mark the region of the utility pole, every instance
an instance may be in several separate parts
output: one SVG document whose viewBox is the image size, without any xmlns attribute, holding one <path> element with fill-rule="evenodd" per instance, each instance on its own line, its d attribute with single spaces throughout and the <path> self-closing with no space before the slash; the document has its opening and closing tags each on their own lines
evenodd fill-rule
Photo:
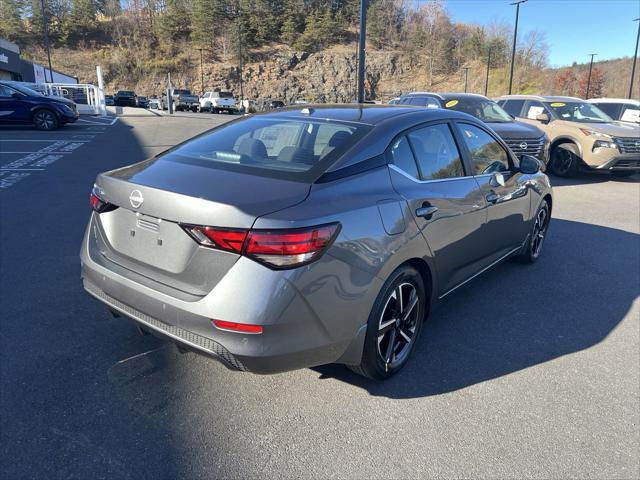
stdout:
<svg viewBox="0 0 640 480">
<path fill-rule="evenodd" d="M 588 55 L 592 56 L 591 57 L 590 65 L 589 69 L 587 87 L 586 92 L 586 96 L 585 100 L 589 100 L 590 87 L 591 79 L 593 64 L 593 60 L 597 53 L 592 53 Z"/>
<path fill-rule="evenodd" d="M 488 53 L 487 63 L 486 72 L 486 76 L 484 94 L 485 98 L 487 96 L 488 92 L 489 75 L 491 59 L 491 48 L 489 48 Z"/>
<path fill-rule="evenodd" d="M 520 0 L 509 5 L 516 5 L 516 16 L 514 34 L 512 52 L 511 67 L 510 71 L 509 84 L 508 94 L 511 95 L 512 93 L 513 78 L 515 59 L 517 36 L 518 25 L 519 17 L 519 12 L 520 4 L 524 3 L 529 0 Z"/>
<path fill-rule="evenodd" d="M 632 21 L 638 22 L 638 28 L 636 44 L 635 51 L 633 59 L 631 76 L 629 90 L 628 98 L 630 99 L 632 98 L 634 78 L 635 74 L 636 64 L 638 53 L 638 47 L 640 40 L 640 18 L 637 18 Z"/>
<path fill-rule="evenodd" d="M 44 0 L 40 0 L 42 12 L 43 26 L 45 45 L 47 52 L 49 68 L 50 80 L 53 84 L 53 73 L 52 66 L 50 49 L 48 31 L 48 25 L 47 12 L 45 6 Z M 45 76 L 45 82 L 46 80 L 46 74 Z"/>
<path fill-rule="evenodd" d="M 364 89 L 365 67 L 365 54 L 366 32 L 366 20 L 368 4 L 368 0 L 360 0 L 360 25 L 359 32 L 358 55 L 357 86 L 357 103 L 364 103 Z"/>
<path fill-rule="evenodd" d="M 464 92 L 467 93 L 467 88 L 468 72 L 470 68 L 471 67 L 464 67 L 462 68 L 465 72 L 464 83 Z"/>
<path fill-rule="evenodd" d="M 201 83 L 201 94 L 204 95 L 205 91 L 204 87 L 204 83 L 203 64 L 203 56 L 202 51 L 203 53 L 203 48 L 199 48 L 196 50 L 199 50 L 200 54 L 200 63 Z"/>
<path fill-rule="evenodd" d="M 243 83 L 243 69 L 242 46 L 242 38 L 240 24 L 240 20 L 238 23 L 238 38 L 239 60 L 239 79 L 240 91 L 241 107 L 244 111 Z"/>
</svg>

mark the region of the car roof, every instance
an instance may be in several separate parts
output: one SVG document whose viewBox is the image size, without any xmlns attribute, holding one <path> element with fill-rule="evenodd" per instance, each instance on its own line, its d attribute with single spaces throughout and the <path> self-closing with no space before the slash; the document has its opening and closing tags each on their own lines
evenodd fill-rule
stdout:
<svg viewBox="0 0 640 480">
<path fill-rule="evenodd" d="M 380 104 L 322 104 L 320 105 L 309 104 L 305 105 L 289 106 L 275 112 L 270 112 L 255 114 L 272 118 L 313 118 L 318 119 L 360 123 L 363 124 L 375 125 L 388 119 L 411 113 L 420 112 L 427 110 L 421 107 Z M 446 115 L 441 112 L 446 112 L 450 117 L 454 112 L 437 109 L 432 109 L 435 119 Z"/>
<path fill-rule="evenodd" d="M 466 99 L 488 100 L 488 98 L 484 96 L 479 94 L 459 92 L 412 92 L 402 95 L 405 96 L 411 96 L 426 95 L 436 97 L 444 101 L 451 99 Z"/>
<path fill-rule="evenodd" d="M 613 103 L 628 104 L 632 104 L 636 106 L 640 106 L 640 102 L 639 100 L 623 98 L 611 98 L 604 97 L 600 98 L 593 98 L 586 101 L 593 103 Z"/>
<path fill-rule="evenodd" d="M 519 99 L 526 100 L 538 100 L 544 102 L 554 101 L 561 102 L 582 102 L 586 101 L 578 97 L 562 96 L 549 96 L 535 95 L 517 94 L 512 95 L 506 95 L 498 97 L 497 100 Z"/>
</svg>

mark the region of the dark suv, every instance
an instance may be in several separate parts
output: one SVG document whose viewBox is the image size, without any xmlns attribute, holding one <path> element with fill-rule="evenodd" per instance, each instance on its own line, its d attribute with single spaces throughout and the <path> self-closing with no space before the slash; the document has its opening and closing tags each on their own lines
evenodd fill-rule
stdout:
<svg viewBox="0 0 640 480">
<path fill-rule="evenodd" d="M 132 91 L 118 91 L 114 98 L 114 102 L 115 106 L 126 106 L 137 107 L 137 95 Z"/>
<path fill-rule="evenodd" d="M 61 97 L 53 96 L 48 97 L 16 82 L 8 81 L 0 81 L 0 123 L 27 124 L 33 124 L 38 130 L 53 130 L 67 123 L 78 121 L 78 115 L 76 104 L 72 101 Z"/>
<path fill-rule="evenodd" d="M 442 93 L 419 92 L 402 95 L 399 104 L 420 106 L 430 108 L 442 108 L 459 111 L 472 115 L 490 126 L 505 142 L 516 155 L 530 155 L 535 157 L 545 165 L 548 161 L 548 138 L 542 130 L 535 126 L 522 122 L 517 121 L 500 107 L 497 103 L 481 95 L 462 93 Z"/>
</svg>

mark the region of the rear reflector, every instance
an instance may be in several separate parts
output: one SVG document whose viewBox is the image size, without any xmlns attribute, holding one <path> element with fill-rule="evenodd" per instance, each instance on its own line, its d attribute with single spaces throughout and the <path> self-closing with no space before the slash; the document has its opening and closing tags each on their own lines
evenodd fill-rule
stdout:
<svg viewBox="0 0 640 480">
<path fill-rule="evenodd" d="M 220 320 L 213 320 L 214 325 L 218 328 L 222 329 L 236 332 L 258 334 L 262 333 L 263 329 L 260 325 L 245 324 Z"/>
<path fill-rule="evenodd" d="M 240 254 L 246 256 L 275 269 L 291 268 L 300 266 L 311 262 L 319 258 L 322 254 L 332 243 L 339 229 L 339 223 L 297 229 L 279 230 L 241 230 L 202 226 L 182 225 L 183 229 L 197 242 L 203 246 Z"/>
</svg>

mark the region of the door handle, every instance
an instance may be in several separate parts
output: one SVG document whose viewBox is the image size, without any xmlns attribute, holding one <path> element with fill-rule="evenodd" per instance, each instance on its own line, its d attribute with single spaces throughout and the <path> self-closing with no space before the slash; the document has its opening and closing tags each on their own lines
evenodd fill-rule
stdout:
<svg viewBox="0 0 640 480">
<path fill-rule="evenodd" d="M 487 195 L 486 198 L 487 202 L 491 204 L 495 204 L 499 199 L 499 196 L 493 191 Z"/>
<path fill-rule="evenodd" d="M 433 214 L 437 211 L 438 211 L 438 208 L 434 206 L 424 206 L 417 209 L 416 210 L 416 216 L 421 217 L 423 217 L 427 219 L 430 219 Z"/>
</svg>

